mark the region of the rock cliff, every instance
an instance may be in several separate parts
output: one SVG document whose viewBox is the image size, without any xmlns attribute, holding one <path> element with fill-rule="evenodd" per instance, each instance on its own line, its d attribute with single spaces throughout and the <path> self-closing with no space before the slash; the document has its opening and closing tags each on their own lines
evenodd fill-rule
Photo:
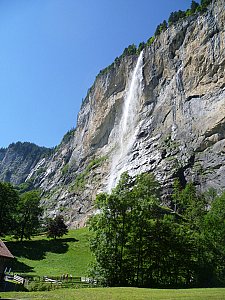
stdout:
<svg viewBox="0 0 225 300">
<path fill-rule="evenodd" d="M 153 172 L 158 180 L 163 184 L 165 199 L 174 179 L 178 176 L 183 184 L 188 181 L 193 181 L 202 192 L 212 186 L 218 190 L 225 189 L 225 79 L 224 75 L 225 57 L 225 23 L 224 0 L 216 0 L 210 5 L 205 13 L 193 15 L 178 22 L 159 35 L 150 46 L 144 48 L 140 55 L 123 56 L 108 68 L 99 74 L 82 104 L 78 117 L 76 129 L 69 131 L 61 143 L 49 157 L 36 160 L 30 168 L 29 175 L 26 171 L 22 178 L 31 179 L 35 187 L 41 187 L 43 191 L 43 202 L 49 215 L 53 215 L 59 212 L 65 215 L 70 226 L 81 226 L 93 211 L 93 200 L 99 191 L 110 190 L 116 183 L 121 172 L 127 171 L 132 175 L 147 171 Z M 6 157 L 5 150 L 0 152 L 0 160 L 3 165 L 2 157 Z M 4 169 L 11 169 L 10 165 Z M 18 183 L 18 179 L 12 182 Z"/>
<path fill-rule="evenodd" d="M 26 180 L 33 169 L 38 167 L 38 166 L 42 165 L 49 156 L 52 150 L 44 147 L 40 147 L 34 144 L 26 142 L 22 143 L 20 142 L 10 144 L 8 148 L 0 148 L 0 180 L 3 181 L 10 182 L 16 185 L 22 183 Z"/>
</svg>

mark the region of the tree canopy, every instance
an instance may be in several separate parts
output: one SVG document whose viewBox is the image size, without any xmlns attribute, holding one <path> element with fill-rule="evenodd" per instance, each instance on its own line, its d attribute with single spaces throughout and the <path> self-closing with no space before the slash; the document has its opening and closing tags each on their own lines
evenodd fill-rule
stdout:
<svg viewBox="0 0 225 300">
<path fill-rule="evenodd" d="M 7 183 L 0 182 L 0 237 L 8 234 L 12 234 L 21 240 L 25 238 L 30 239 L 31 235 L 37 232 L 40 227 L 40 219 L 43 211 L 40 205 L 40 193 L 35 190 L 19 194 L 16 188 L 14 188 L 11 184 Z"/>
<path fill-rule="evenodd" d="M 66 224 L 64 222 L 63 216 L 59 215 L 58 215 L 53 219 L 49 219 L 47 222 L 47 233 L 48 237 L 56 239 L 57 237 L 61 237 L 66 234 L 68 233 L 68 229 Z"/>
<path fill-rule="evenodd" d="M 10 183 L 6 183 L 0 182 L 0 236 L 1 236 L 10 232 L 14 229 L 15 225 L 15 219 L 17 210 L 17 206 L 19 201 L 19 196 L 18 194 Z"/>
<path fill-rule="evenodd" d="M 210 210 L 205 195 L 198 194 L 193 183 L 188 183 L 183 189 L 176 180 L 171 198 L 171 208 L 162 206 L 160 196 L 160 185 L 151 174 L 140 174 L 135 180 L 125 173 L 121 178 L 116 188 L 112 190 L 111 194 L 101 193 L 96 198 L 96 209 L 100 212 L 93 216 L 90 222 L 90 229 L 95 233 L 91 243 L 91 247 L 96 259 L 90 271 L 90 275 L 97 279 L 103 284 L 111 286 L 167 287 L 178 287 L 211 286 L 225 284 L 224 265 L 225 254 L 224 219 L 225 196 L 216 197 Z"/>
<path fill-rule="evenodd" d="M 37 191 L 33 190 L 22 194 L 18 203 L 17 223 L 16 230 L 15 228 L 16 236 L 20 238 L 21 242 L 24 238 L 30 239 L 31 235 L 38 231 L 38 230 L 40 226 L 40 218 L 43 211 L 41 207 L 40 206 L 40 193 Z"/>
</svg>

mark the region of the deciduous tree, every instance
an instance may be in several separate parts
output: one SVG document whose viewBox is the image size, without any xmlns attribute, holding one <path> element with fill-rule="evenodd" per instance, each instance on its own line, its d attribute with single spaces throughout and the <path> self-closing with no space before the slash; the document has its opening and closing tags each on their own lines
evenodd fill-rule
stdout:
<svg viewBox="0 0 225 300">
<path fill-rule="evenodd" d="M 19 197 L 17 192 L 15 190 L 12 185 L 8 183 L 4 183 L 0 182 L 0 236 L 10 233 L 14 228 L 15 226 L 15 219 L 17 211 L 17 206 L 19 201 Z"/>
<path fill-rule="evenodd" d="M 20 200 L 18 204 L 17 226 L 16 231 L 16 236 L 20 238 L 21 242 L 24 238 L 29 239 L 30 239 L 31 235 L 37 232 L 40 226 L 40 218 L 43 211 L 43 210 L 40 206 L 40 194 L 38 191 L 34 190 L 25 193 L 20 196 Z"/>
<path fill-rule="evenodd" d="M 61 237 L 66 234 L 68 233 L 68 229 L 66 224 L 64 222 L 63 216 L 59 215 L 53 219 L 49 219 L 47 223 L 47 228 L 48 234 L 47 232 L 48 237 L 56 239 L 57 237 Z"/>
</svg>

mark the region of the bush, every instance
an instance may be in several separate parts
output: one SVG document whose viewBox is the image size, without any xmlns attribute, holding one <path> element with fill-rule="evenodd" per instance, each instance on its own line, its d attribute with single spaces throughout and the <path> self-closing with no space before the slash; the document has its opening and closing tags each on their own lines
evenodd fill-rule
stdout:
<svg viewBox="0 0 225 300">
<path fill-rule="evenodd" d="M 92 159 L 94 160 L 90 161 L 86 168 L 81 173 L 76 176 L 75 181 L 73 186 L 75 190 L 82 190 L 85 186 L 87 177 L 89 176 L 90 172 L 90 171 L 99 166 L 103 163 L 102 162 L 106 160 L 106 158 L 104 155 L 103 157 Z"/>
<path fill-rule="evenodd" d="M 62 175 L 65 175 L 67 173 L 69 169 L 69 165 L 67 163 L 62 169 Z"/>
</svg>

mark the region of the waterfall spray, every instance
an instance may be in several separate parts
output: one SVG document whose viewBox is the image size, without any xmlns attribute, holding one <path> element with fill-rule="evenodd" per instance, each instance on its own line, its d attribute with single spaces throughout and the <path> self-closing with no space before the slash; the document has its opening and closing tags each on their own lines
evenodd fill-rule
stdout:
<svg viewBox="0 0 225 300">
<path fill-rule="evenodd" d="M 126 156 L 133 145 L 136 137 L 137 131 L 138 112 L 140 103 L 140 99 L 142 92 L 142 83 L 143 75 L 142 77 L 143 55 L 143 50 L 139 56 L 136 65 L 129 82 L 127 92 L 125 96 L 124 101 L 122 115 L 120 122 L 119 127 L 117 138 L 117 148 L 113 157 L 111 167 L 110 174 L 108 182 L 108 191 L 110 192 L 111 190 L 116 184 L 120 176 L 124 170 Z"/>
</svg>

